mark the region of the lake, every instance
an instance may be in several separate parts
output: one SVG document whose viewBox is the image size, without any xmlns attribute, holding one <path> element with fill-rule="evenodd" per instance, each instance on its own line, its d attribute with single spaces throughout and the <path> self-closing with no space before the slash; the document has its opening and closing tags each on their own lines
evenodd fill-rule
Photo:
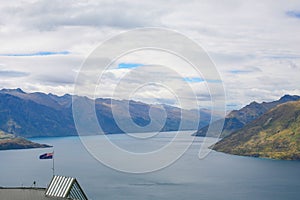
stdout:
<svg viewBox="0 0 300 200">
<path fill-rule="evenodd" d="M 89 198 L 94 200 L 101 199 L 109 200 L 124 199 L 137 200 L 144 199 L 148 200 L 153 199 L 157 200 L 165 199 L 180 200 L 184 199 L 211 200 L 222 200 L 226 199 L 235 200 L 245 200 L 249 199 L 268 200 L 292 200 L 299 199 L 300 193 L 300 162 L 294 161 L 282 161 L 229 155 L 212 151 L 208 156 L 203 159 L 198 159 L 198 154 L 203 138 L 196 138 L 196 140 L 181 158 L 171 165 L 163 169 L 154 172 L 141 174 L 131 174 L 117 171 L 107 167 L 91 156 L 82 144 L 79 137 L 65 137 L 61 138 L 34 138 L 35 142 L 51 144 L 55 147 L 55 169 L 57 175 L 71 176 L 76 178 Z M 30 149 L 28 150 L 20 150 L 0 151 L 0 157 L 1 161 L 0 186 L 31 186 L 35 180 L 38 187 L 46 187 L 52 176 L 52 160 L 39 160 L 38 156 L 43 153 L 52 151 L 52 149 Z M 139 148 L 151 149 L 151 146 L 155 148 L 160 145 L 162 141 L 166 141 L 173 137 L 175 133 L 167 133 L 162 134 L 150 143 L 146 143 L 146 140 L 141 140 L 142 145 L 131 144 L 131 139 L 121 134 L 108 136 L 111 140 L 116 141 L 121 145 Z M 92 141 L 96 137 L 101 140 L 104 136 L 92 136 Z M 187 132 L 189 138 L 192 132 Z M 100 147 L 101 151 L 106 151 Z"/>
</svg>

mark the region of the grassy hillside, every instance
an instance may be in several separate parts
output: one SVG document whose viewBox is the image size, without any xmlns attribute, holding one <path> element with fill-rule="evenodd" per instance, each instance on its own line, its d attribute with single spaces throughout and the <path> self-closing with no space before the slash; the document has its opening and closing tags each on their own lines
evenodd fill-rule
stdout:
<svg viewBox="0 0 300 200">
<path fill-rule="evenodd" d="M 292 102 L 281 104 L 247 125 L 242 129 L 230 135 L 219 142 L 213 147 L 214 150 L 227 153 L 239 155 L 260 157 L 289 160 L 300 160 L 300 101 Z"/>
<path fill-rule="evenodd" d="M 20 149 L 37 148 L 43 148 L 52 147 L 48 145 L 35 143 L 28 140 L 24 138 L 19 137 L 15 137 L 13 134 L 9 134 L 4 132 L 1 130 L 0 131 L 0 150 Z"/>
<path fill-rule="evenodd" d="M 229 113 L 226 117 L 224 123 L 223 129 L 221 134 L 220 137 L 225 137 L 236 131 L 240 130 L 241 129 L 246 125 L 261 116 L 267 112 L 271 109 L 279 105 L 287 102 L 296 101 L 300 100 L 300 96 L 285 95 L 278 100 L 270 102 L 263 102 L 261 103 L 253 102 L 239 110 L 234 110 Z M 211 135 L 207 135 L 208 127 L 210 126 L 205 126 L 197 131 L 194 135 L 197 136 L 202 136 L 219 137 L 218 133 L 213 132 L 209 134 Z M 222 121 L 217 121 L 212 124 L 212 125 L 224 122 Z"/>
</svg>

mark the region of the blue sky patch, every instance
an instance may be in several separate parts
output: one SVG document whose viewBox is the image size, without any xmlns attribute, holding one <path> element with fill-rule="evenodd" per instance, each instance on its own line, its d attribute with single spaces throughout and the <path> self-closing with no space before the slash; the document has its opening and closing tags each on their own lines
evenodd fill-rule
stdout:
<svg viewBox="0 0 300 200">
<path fill-rule="evenodd" d="M 130 69 L 135 68 L 141 66 L 143 66 L 143 64 L 135 63 L 121 63 L 118 65 L 118 69 Z"/>
<path fill-rule="evenodd" d="M 205 80 L 201 78 L 197 77 L 186 77 L 182 79 L 186 82 L 192 83 L 203 82 L 205 81 Z"/>
<path fill-rule="evenodd" d="M 4 54 L 0 54 L 0 56 L 4 56 L 19 57 L 34 56 L 43 56 L 58 55 L 67 55 L 71 53 L 68 51 L 53 52 L 49 51 L 39 51 L 41 52 L 29 53 L 14 53 Z"/>
<path fill-rule="evenodd" d="M 253 72 L 249 70 L 230 70 L 229 72 L 233 74 L 241 74 Z"/>
<path fill-rule="evenodd" d="M 198 77 L 187 77 L 183 78 L 184 81 L 190 83 L 194 83 L 205 82 L 205 81 L 209 83 L 219 83 L 223 82 L 220 80 L 216 80 L 210 79 L 206 80 L 202 78 Z"/>
<path fill-rule="evenodd" d="M 292 10 L 293 11 L 288 11 L 287 10 L 286 15 L 290 17 L 299 18 L 300 20 L 300 11 L 296 11 Z"/>
</svg>

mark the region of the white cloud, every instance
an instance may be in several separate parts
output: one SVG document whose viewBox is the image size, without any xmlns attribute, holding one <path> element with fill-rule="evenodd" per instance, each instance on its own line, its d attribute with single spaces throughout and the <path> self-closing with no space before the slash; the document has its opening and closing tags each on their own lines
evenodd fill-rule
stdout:
<svg viewBox="0 0 300 200">
<path fill-rule="evenodd" d="M 27 54 L 44 51 L 60 52 L 69 51 L 71 55 L 56 55 L 41 57 L 34 56 L 26 57 L 10 57 L 0 56 L 0 70 L 8 72 L 15 72 L 13 76 L 1 76 L 0 87 L 9 88 L 21 87 L 27 91 L 40 91 L 60 94 L 73 92 L 73 82 L 81 65 L 90 52 L 106 39 L 122 31 L 137 27 L 152 26 L 165 27 L 179 31 L 196 41 L 206 49 L 216 65 L 224 82 L 228 104 L 236 105 L 231 108 L 236 108 L 248 103 L 253 100 L 260 101 L 275 100 L 286 93 L 300 94 L 300 82 L 298 78 L 300 62 L 300 18 L 287 13 L 299 13 L 300 1 L 248 1 L 229 0 L 220 2 L 216 0 L 188 1 L 108 1 L 85 0 L 77 1 L 73 0 L 61 1 L 32 0 L 6 1 L 0 3 L 0 55 L 7 54 Z M 181 75 L 192 78 L 196 74 L 177 59 L 166 55 L 149 52 L 147 56 L 137 53 L 129 54 L 117 62 L 138 63 L 172 66 Z M 129 71 L 125 69 L 112 69 L 106 73 L 105 90 L 102 95 L 109 95 L 117 78 Z M 171 98 L 171 93 L 157 86 L 155 95 L 149 91 L 139 92 L 137 97 L 144 100 L 154 96 L 159 96 Z M 204 83 L 193 83 L 192 86 L 201 99 L 207 99 L 207 89 Z M 171 78 L 171 73 L 165 73 L 163 77 L 177 87 L 174 92 L 184 91 L 175 76 Z M 137 76 L 126 81 L 123 86 L 125 92 L 126 87 L 134 87 L 142 80 L 144 76 Z M 163 73 L 160 68 L 157 74 L 153 70 L 148 72 L 155 76 Z"/>
</svg>

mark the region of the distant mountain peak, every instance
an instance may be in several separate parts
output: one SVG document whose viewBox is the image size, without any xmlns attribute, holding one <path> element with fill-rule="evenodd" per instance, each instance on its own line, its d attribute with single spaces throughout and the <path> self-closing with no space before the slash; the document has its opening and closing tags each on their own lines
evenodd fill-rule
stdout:
<svg viewBox="0 0 300 200">
<path fill-rule="evenodd" d="M 62 96 L 63 97 L 70 97 L 73 96 L 67 93 Z"/>
<path fill-rule="evenodd" d="M 251 102 L 248 106 L 256 106 L 261 104 L 255 101 Z"/>
<path fill-rule="evenodd" d="M 13 92 L 21 93 L 26 94 L 21 88 L 11 89 L 7 89 L 3 88 L 5 89 L 0 90 L 0 92 L 10 93 Z"/>
<path fill-rule="evenodd" d="M 254 105 L 259 104 L 258 102 L 254 101 L 253 101 L 249 104 L 252 105 L 250 104 Z"/>
<path fill-rule="evenodd" d="M 300 96 L 294 95 L 289 95 L 287 94 L 285 95 L 279 99 L 280 102 L 295 101 L 300 99 Z"/>
<path fill-rule="evenodd" d="M 48 93 L 48 96 L 60 98 L 63 97 L 72 97 L 72 95 L 68 94 L 69 93 L 64 94 L 61 96 L 51 93 Z"/>
</svg>

